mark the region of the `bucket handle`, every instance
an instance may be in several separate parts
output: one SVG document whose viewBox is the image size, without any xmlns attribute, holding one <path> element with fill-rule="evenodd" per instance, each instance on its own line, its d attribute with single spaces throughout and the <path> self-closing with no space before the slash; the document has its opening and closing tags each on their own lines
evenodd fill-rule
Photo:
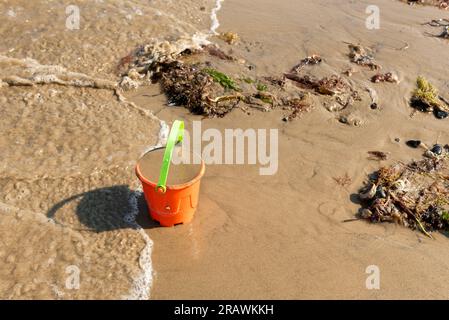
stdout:
<svg viewBox="0 0 449 320">
<path fill-rule="evenodd" d="M 161 167 L 159 179 L 158 183 L 156 187 L 156 191 L 164 194 L 166 191 L 166 184 L 173 152 L 175 145 L 183 140 L 184 128 L 184 122 L 179 120 L 175 120 L 171 128 L 167 141 L 164 154 L 163 161 Z"/>
</svg>

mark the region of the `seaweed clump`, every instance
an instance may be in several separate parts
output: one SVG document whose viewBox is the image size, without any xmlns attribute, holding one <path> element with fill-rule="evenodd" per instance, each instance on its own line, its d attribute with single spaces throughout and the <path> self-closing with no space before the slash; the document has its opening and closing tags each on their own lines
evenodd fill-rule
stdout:
<svg viewBox="0 0 449 320">
<path fill-rule="evenodd" d="M 226 33 L 221 33 L 218 37 L 227 43 L 231 45 L 232 45 L 239 41 L 240 38 L 237 33 L 231 32 L 224 32 Z"/>
<path fill-rule="evenodd" d="M 413 91 L 412 96 L 410 103 L 412 107 L 422 112 L 433 112 L 436 117 L 440 119 L 445 118 L 449 115 L 449 109 L 443 102 L 439 96 L 438 91 L 429 81 L 421 76 L 417 78 L 417 88 Z"/>
<path fill-rule="evenodd" d="M 444 231 L 449 231 L 449 146 L 435 145 L 431 150 L 427 150 L 423 159 L 406 164 L 400 162 L 380 169 L 370 176 L 368 183 L 360 190 L 359 197 L 363 207 L 360 212 L 360 217 L 375 223 L 380 222 L 394 222 L 412 229 L 418 229 L 431 238 L 430 232 L 439 230 Z"/>
<path fill-rule="evenodd" d="M 312 90 L 317 93 L 323 95 L 334 97 L 336 102 L 342 106 L 341 110 L 351 105 L 356 101 L 361 101 L 361 98 L 357 90 L 355 90 L 341 77 L 337 75 L 333 75 L 319 79 L 308 75 L 303 76 L 295 73 L 284 74 L 286 78 L 292 81 L 299 87 L 303 89 L 307 89 Z"/>
<path fill-rule="evenodd" d="M 166 72 L 162 73 L 160 82 L 163 90 L 167 95 L 170 104 L 179 105 L 183 105 L 193 113 L 201 115 L 222 117 L 232 110 L 238 103 L 242 97 L 239 93 L 227 95 L 222 95 L 222 90 L 216 85 L 218 84 L 224 88 L 231 90 L 235 90 L 236 86 L 232 79 L 224 74 L 212 69 L 203 68 L 199 65 L 193 65 L 176 62 L 171 65 Z"/>
<path fill-rule="evenodd" d="M 234 63 L 236 59 L 226 54 L 217 47 L 207 43 L 201 45 L 184 39 L 173 42 L 153 40 L 150 44 L 140 47 L 120 61 L 119 68 L 121 77 L 120 88 L 125 89 L 133 89 L 144 83 L 160 82 L 163 93 L 167 96 L 169 104 L 184 106 L 193 113 L 204 115 L 208 117 L 222 117 L 237 107 L 245 111 L 247 107 L 254 108 L 263 111 L 269 111 L 277 107 L 281 107 L 292 112 L 283 119 L 289 121 L 299 117 L 301 113 L 311 109 L 311 104 L 304 100 L 301 92 L 284 89 L 285 77 L 267 77 L 259 79 L 252 79 L 248 77 L 233 78 L 225 73 L 225 63 L 234 64 L 229 66 L 233 73 L 240 68 L 240 72 L 244 74 L 244 65 Z M 206 60 L 200 53 L 207 53 L 212 57 L 222 60 L 215 63 Z M 314 64 L 322 59 L 315 56 L 303 62 L 305 64 Z M 222 70 L 214 68 L 217 64 Z"/>
</svg>

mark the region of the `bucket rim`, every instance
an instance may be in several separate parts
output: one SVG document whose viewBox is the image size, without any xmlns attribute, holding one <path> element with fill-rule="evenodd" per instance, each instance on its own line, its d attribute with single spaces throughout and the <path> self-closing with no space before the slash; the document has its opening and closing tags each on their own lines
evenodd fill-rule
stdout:
<svg viewBox="0 0 449 320">
<path fill-rule="evenodd" d="M 177 190 L 184 189 L 192 185 L 201 179 L 205 172 L 205 163 L 203 159 L 201 157 L 201 167 L 198 174 L 192 179 L 190 181 L 180 184 L 166 185 L 166 189 L 169 190 Z M 142 173 L 140 169 L 139 162 L 138 160 L 135 167 L 135 171 L 136 175 L 140 181 L 151 186 L 156 187 L 158 182 L 154 182 L 146 178 Z M 150 152 L 154 150 L 151 150 L 147 152 Z M 146 153 L 142 156 L 143 157 Z"/>
</svg>

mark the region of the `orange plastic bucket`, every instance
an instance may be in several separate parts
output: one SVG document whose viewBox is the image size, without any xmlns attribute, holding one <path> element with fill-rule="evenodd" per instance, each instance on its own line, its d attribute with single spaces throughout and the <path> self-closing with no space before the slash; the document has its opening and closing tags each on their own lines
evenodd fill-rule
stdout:
<svg viewBox="0 0 449 320">
<path fill-rule="evenodd" d="M 182 140 L 184 124 L 180 121 L 175 121 L 170 132 L 164 154 L 164 158 L 161 167 L 159 182 L 153 182 L 143 175 L 138 161 L 135 170 L 136 174 L 142 184 L 145 199 L 149 209 L 150 215 L 153 219 L 159 222 L 161 226 L 167 227 L 171 227 L 177 224 L 187 223 L 192 220 L 198 204 L 201 177 L 205 174 L 205 165 L 202 159 L 199 172 L 192 180 L 182 184 L 172 185 L 166 185 L 167 178 L 174 146 L 178 142 Z"/>
</svg>

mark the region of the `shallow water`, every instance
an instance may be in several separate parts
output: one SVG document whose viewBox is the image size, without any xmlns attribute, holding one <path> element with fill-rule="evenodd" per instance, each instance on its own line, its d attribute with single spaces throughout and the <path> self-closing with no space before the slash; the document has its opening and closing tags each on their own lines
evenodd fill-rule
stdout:
<svg viewBox="0 0 449 320">
<path fill-rule="evenodd" d="M 189 154 L 183 154 L 181 147 L 175 147 L 173 153 L 173 157 L 169 168 L 169 172 L 167 180 L 167 185 L 174 185 L 186 183 L 197 177 L 201 169 L 201 165 L 193 163 L 192 156 Z M 147 179 L 155 183 L 159 180 L 160 172 L 165 152 L 165 148 L 159 148 L 161 149 L 156 149 L 145 154 L 138 162 L 142 175 Z M 196 157 L 197 162 L 202 160 L 198 157 Z M 173 161 L 175 158 L 178 161 Z"/>
<path fill-rule="evenodd" d="M 72 299 L 149 298 L 152 280 L 151 257 L 151 240 L 134 221 L 143 200 L 133 170 L 137 159 L 151 146 L 157 144 L 162 123 L 143 108 L 120 101 L 112 90 L 53 85 L 0 87 L 0 228 L 1 233 L 0 298 Z M 1 25 L 0 62 L 0 79 L 19 75 L 33 76 L 37 72 L 60 72 L 62 66 L 67 70 L 62 73 L 64 79 L 86 77 L 79 74 L 66 75 L 66 71 L 81 73 L 104 82 L 118 80 L 117 68 L 121 58 L 153 38 L 176 38 L 202 32 L 208 34 L 210 25 L 211 1 L 94 1 L 79 5 L 80 25 L 74 29 L 69 19 L 73 12 L 64 1 L 16 1 L 0 2 Z M 35 71 L 26 69 L 27 62 L 41 67 Z M 79 275 L 79 287 L 72 284 Z M 36 61 L 22 60 L 30 57 Z"/>
<path fill-rule="evenodd" d="M 207 0 L 186 0 L 181 2 L 172 0 L 130 0 L 90 1 L 79 5 L 79 30 L 76 24 L 71 23 L 72 12 L 65 1 L 37 1 L 16 0 L 0 3 L 0 10 L 3 22 L 0 28 L 2 39 L 0 46 L 0 52 L 6 53 L 10 56 L 20 58 L 31 57 L 43 64 L 51 64 L 64 66 L 72 71 L 88 73 L 93 76 L 109 78 L 113 77 L 119 60 L 140 45 L 144 44 L 150 39 L 154 37 L 164 38 L 169 37 L 190 36 L 196 32 L 208 30 L 210 22 L 210 13 L 213 3 Z"/>
</svg>

